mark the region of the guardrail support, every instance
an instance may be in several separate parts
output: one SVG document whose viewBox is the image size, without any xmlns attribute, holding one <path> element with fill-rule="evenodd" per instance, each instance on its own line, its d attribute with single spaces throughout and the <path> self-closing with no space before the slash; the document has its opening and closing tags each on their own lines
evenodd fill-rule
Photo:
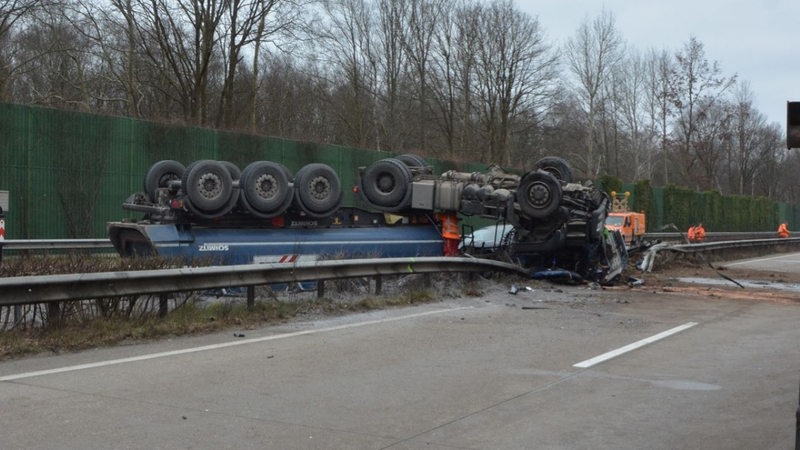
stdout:
<svg viewBox="0 0 800 450">
<path fill-rule="evenodd" d="M 253 310 L 255 306 L 255 286 L 251 285 L 247 287 L 247 309 L 249 310 Z"/>
<path fill-rule="evenodd" d="M 167 316 L 168 312 L 168 293 L 159 293 L 159 304 L 158 317 L 163 318 Z"/>
<path fill-rule="evenodd" d="M 376 275 L 375 278 L 375 295 L 381 295 L 382 289 L 382 276 L 380 275 Z"/>
<path fill-rule="evenodd" d="M 316 282 L 317 288 L 317 298 L 320 299 L 324 297 L 325 290 L 324 281 L 325 280 L 319 280 Z"/>
</svg>

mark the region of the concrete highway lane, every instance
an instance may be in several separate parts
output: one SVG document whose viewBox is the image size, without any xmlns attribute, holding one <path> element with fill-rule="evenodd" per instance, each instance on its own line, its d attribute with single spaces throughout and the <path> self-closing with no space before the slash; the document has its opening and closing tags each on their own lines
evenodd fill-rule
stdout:
<svg viewBox="0 0 800 450">
<path fill-rule="evenodd" d="M 443 299 L 433 304 L 152 343 L 53 356 L 0 362 L 0 447 L 27 449 L 185 448 L 200 449 L 533 449 L 674 449 L 789 448 L 793 447 L 800 372 L 800 307 L 795 303 L 701 296 L 644 289 L 591 290 L 586 287 L 538 287 L 511 295 L 505 285 L 488 286 L 480 298 Z"/>
</svg>

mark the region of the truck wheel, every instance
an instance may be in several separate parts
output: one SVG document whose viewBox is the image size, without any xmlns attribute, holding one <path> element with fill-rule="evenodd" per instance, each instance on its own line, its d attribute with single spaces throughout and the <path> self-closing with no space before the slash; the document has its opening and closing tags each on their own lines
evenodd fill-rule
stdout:
<svg viewBox="0 0 800 450">
<path fill-rule="evenodd" d="M 417 155 L 413 154 L 402 154 L 395 158 L 403 163 L 410 168 L 414 168 L 419 169 L 421 173 L 428 174 L 432 172 L 431 168 L 428 166 L 426 161 L 421 157 Z"/>
<path fill-rule="evenodd" d="M 231 197 L 233 193 L 233 186 L 231 174 L 224 164 L 210 160 L 202 160 L 192 163 L 182 177 L 182 188 L 187 196 L 191 206 L 203 213 L 219 216 L 227 213 L 231 209 L 225 210 L 230 204 Z"/>
<path fill-rule="evenodd" d="M 369 166 L 362 175 L 360 182 L 361 186 L 359 190 L 368 202 L 378 207 L 382 207 L 391 210 L 397 210 L 408 206 L 410 200 L 412 176 L 408 166 L 398 159 L 392 158 L 386 158 L 378 161 Z"/>
<path fill-rule="evenodd" d="M 186 168 L 180 162 L 172 160 L 164 160 L 154 163 L 147 172 L 143 182 L 144 192 L 152 203 L 158 200 L 156 191 L 160 188 L 164 188 L 168 187 L 170 181 L 181 180 Z"/>
<path fill-rule="evenodd" d="M 290 205 L 293 197 L 290 184 L 291 174 L 288 168 L 278 163 L 267 161 L 257 161 L 248 165 L 244 170 L 240 179 L 240 188 L 242 192 L 242 204 L 254 215 L 261 218 L 271 218 L 283 213 Z"/>
<path fill-rule="evenodd" d="M 545 157 L 536 162 L 536 168 L 547 172 L 553 175 L 557 179 L 570 184 L 573 180 L 573 176 L 572 169 L 568 162 L 562 158 L 558 157 Z"/>
<path fill-rule="evenodd" d="M 544 171 L 539 170 L 529 172 L 522 178 L 517 193 L 517 200 L 523 213 L 531 218 L 540 219 L 546 218 L 552 215 L 559 207 L 562 197 L 561 184 L 553 175 Z"/>
<path fill-rule="evenodd" d="M 342 202 L 343 194 L 340 181 L 337 174 L 330 166 L 319 163 L 312 163 L 303 167 L 296 173 L 294 183 L 296 205 L 307 214 L 314 218 L 322 218 L 330 215 L 336 211 Z"/>
</svg>

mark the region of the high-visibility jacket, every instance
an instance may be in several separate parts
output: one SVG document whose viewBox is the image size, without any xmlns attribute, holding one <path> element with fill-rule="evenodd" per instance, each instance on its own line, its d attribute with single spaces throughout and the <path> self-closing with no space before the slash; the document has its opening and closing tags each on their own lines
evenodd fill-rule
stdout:
<svg viewBox="0 0 800 450">
<path fill-rule="evenodd" d="M 460 238 L 457 216 L 456 214 L 439 214 L 439 218 L 441 223 L 442 229 L 442 237 L 446 239 L 452 239 L 459 240 Z"/>
<path fill-rule="evenodd" d="M 784 238 L 788 238 L 790 234 L 786 223 L 781 223 L 778 228 L 778 233 L 779 237 Z"/>
<path fill-rule="evenodd" d="M 691 242 L 694 242 L 696 238 L 696 231 L 695 226 L 690 226 L 687 233 L 688 240 Z"/>
<path fill-rule="evenodd" d="M 704 228 L 702 225 L 698 225 L 695 230 L 695 240 L 698 242 L 704 241 L 706 233 Z"/>
</svg>

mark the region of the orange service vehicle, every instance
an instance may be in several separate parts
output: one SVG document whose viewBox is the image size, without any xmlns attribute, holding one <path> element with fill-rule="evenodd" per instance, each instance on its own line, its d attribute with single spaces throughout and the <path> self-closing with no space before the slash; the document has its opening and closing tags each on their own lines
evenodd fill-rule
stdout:
<svg viewBox="0 0 800 450">
<path fill-rule="evenodd" d="M 630 211 L 628 207 L 628 199 L 631 193 L 627 192 L 620 196 L 612 190 L 611 194 L 612 200 L 612 211 L 609 213 L 605 223 L 606 229 L 620 231 L 626 244 L 637 244 L 641 242 L 646 230 L 646 223 L 645 214 Z"/>
</svg>

